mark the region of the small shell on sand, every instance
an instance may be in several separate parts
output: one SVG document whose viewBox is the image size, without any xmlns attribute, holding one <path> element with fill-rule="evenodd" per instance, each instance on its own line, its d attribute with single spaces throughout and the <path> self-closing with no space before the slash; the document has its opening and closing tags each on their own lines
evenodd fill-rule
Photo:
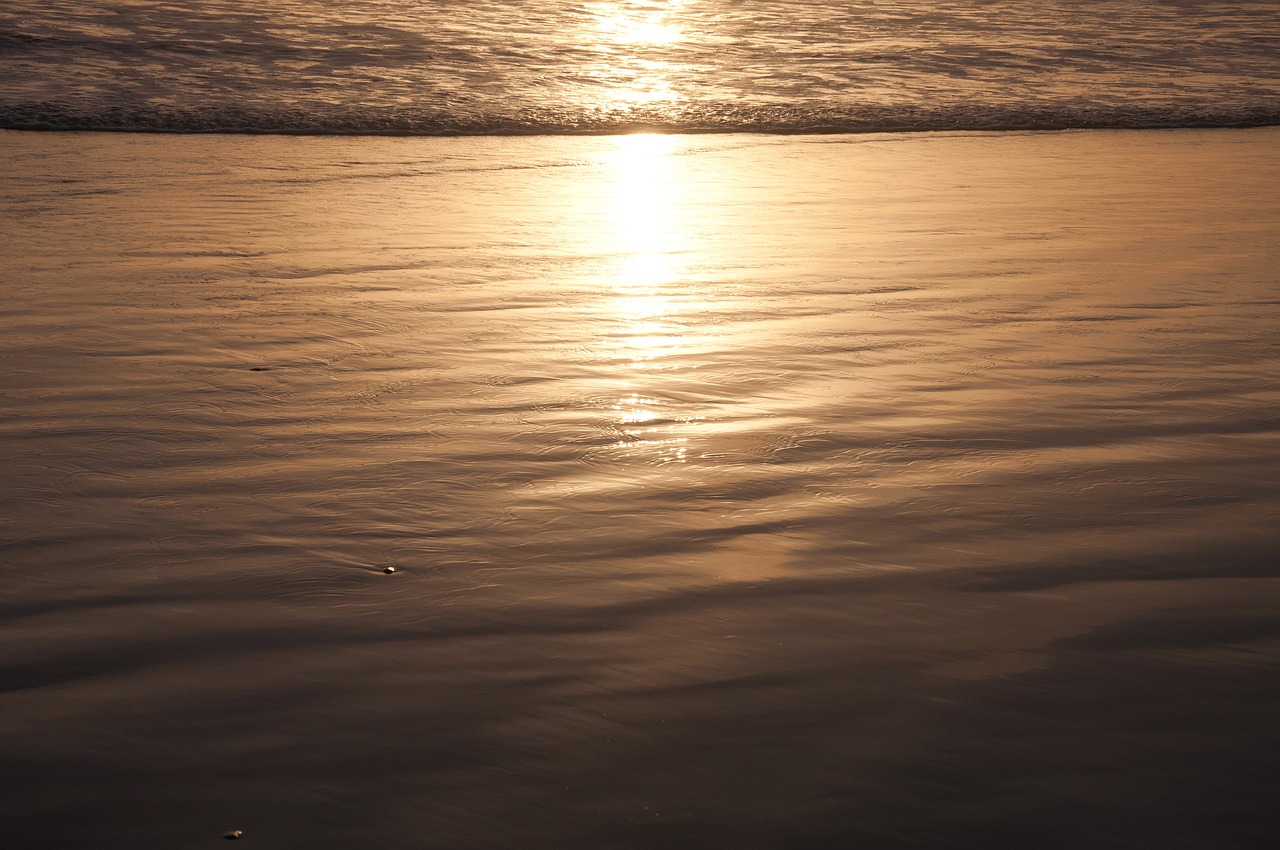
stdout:
<svg viewBox="0 0 1280 850">
<path fill-rule="evenodd" d="M 385 574 L 390 574 L 394 573 L 398 571 L 397 567 L 393 565 L 387 565 L 382 568 L 382 572 Z"/>
</svg>

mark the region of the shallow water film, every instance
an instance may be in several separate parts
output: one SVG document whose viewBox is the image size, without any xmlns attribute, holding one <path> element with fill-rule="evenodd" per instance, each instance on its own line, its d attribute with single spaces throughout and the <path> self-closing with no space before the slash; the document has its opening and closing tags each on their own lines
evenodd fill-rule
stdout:
<svg viewBox="0 0 1280 850">
<path fill-rule="evenodd" d="M 664 136 L 514 139 L 306 139 L 0 133 L 0 246 L 7 295 L 0 311 L 0 617 L 0 811 L 7 848 L 202 848 L 230 833 L 271 848 L 1258 848 L 1275 846 L 1280 424 L 1279 133 L 1263 130 L 836 137 Z"/>
</svg>

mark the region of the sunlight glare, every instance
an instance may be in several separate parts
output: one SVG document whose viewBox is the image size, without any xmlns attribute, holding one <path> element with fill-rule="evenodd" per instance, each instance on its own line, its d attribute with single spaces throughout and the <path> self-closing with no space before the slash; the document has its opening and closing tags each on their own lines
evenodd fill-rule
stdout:
<svg viewBox="0 0 1280 850">
<path fill-rule="evenodd" d="M 681 99 L 668 73 L 673 57 L 669 49 L 686 40 L 686 35 L 679 24 L 683 0 L 670 0 L 664 3 L 598 3 L 590 6 L 594 30 L 583 34 L 594 44 L 604 59 L 590 75 L 603 82 L 609 92 L 610 106 L 615 109 L 628 110 Z"/>
<path fill-rule="evenodd" d="M 616 258 L 608 303 L 614 329 L 610 335 L 618 365 L 630 384 L 642 375 L 650 376 L 636 384 L 655 388 L 658 373 L 677 368 L 686 346 L 692 316 L 702 305 L 687 280 L 682 279 L 684 254 L 688 251 L 690 238 L 681 216 L 688 200 L 683 197 L 676 154 L 680 141 L 677 137 L 655 134 L 635 134 L 616 138 L 602 161 L 609 169 L 612 186 L 612 248 Z M 632 392 L 613 407 L 616 427 L 628 436 L 627 445 L 654 452 L 654 459 L 661 462 L 685 462 L 687 450 L 685 432 L 694 418 L 688 415 L 673 417 L 655 395 Z"/>
<path fill-rule="evenodd" d="M 616 148 L 608 157 L 615 181 L 615 209 L 618 247 L 630 257 L 622 278 L 631 285 L 660 283 L 670 272 L 670 253 L 673 247 L 671 223 L 675 210 L 672 181 L 672 151 L 676 143 L 675 137 L 655 134 L 634 134 L 618 138 Z"/>
<path fill-rule="evenodd" d="M 597 27 L 610 39 L 618 44 L 641 45 L 668 45 L 684 40 L 684 32 L 675 24 L 667 22 L 668 9 L 664 7 L 638 9 L 634 8 L 618 8 L 611 4 L 600 11 Z M 680 2 L 673 2 L 671 6 L 681 6 Z"/>
</svg>

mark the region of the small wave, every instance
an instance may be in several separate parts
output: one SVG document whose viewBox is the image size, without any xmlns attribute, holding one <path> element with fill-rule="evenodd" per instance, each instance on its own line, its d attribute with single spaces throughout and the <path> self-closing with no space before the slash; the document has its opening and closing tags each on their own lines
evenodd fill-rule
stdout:
<svg viewBox="0 0 1280 850">
<path fill-rule="evenodd" d="M 709 106 L 677 113 L 590 115 L 567 113 L 516 115 L 456 115 L 429 111 L 362 109 L 317 112 L 290 109 L 184 108 L 158 106 L 79 108 L 57 103 L 43 102 L 0 105 L 0 129 L 43 131 L 101 131 L 160 133 L 412 136 L 608 135 L 638 132 L 687 133 L 836 134 L 948 131 L 1018 131 L 1088 129 L 1220 128 L 1280 125 L 1280 104 L 1253 106 L 1187 105 L 1146 108 L 1111 108 L 1082 105 L 1018 108 L 1003 106 L 929 109 L 910 106 L 861 109 L 751 109 Z"/>
</svg>

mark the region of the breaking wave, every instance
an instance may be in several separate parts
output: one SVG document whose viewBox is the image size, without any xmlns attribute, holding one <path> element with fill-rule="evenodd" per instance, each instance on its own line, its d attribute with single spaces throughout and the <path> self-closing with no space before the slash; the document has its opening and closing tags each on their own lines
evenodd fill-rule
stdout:
<svg viewBox="0 0 1280 850">
<path fill-rule="evenodd" d="M 1109 108 L 1084 105 L 1009 108 L 1004 106 L 953 108 L 881 108 L 851 109 L 706 107 L 686 110 L 596 112 L 591 114 L 531 111 L 523 114 L 456 115 L 434 110 L 346 108 L 320 111 L 226 107 L 189 108 L 141 107 L 78 108 L 64 104 L 44 102 L 0 106 L 0 128 L 19 130 L 108 131 L 130 132 L 326 135 L 486 136 L 491 135 L 585 135 L 635 132 L 812 134 L 945 131 L 1012 131 L 1102 128 L 1119 129 L 1248 127 L 1280 124 L 1280 106 L 1224 107 L 1214 105 L 1141 108 Z"/>
</svg>

